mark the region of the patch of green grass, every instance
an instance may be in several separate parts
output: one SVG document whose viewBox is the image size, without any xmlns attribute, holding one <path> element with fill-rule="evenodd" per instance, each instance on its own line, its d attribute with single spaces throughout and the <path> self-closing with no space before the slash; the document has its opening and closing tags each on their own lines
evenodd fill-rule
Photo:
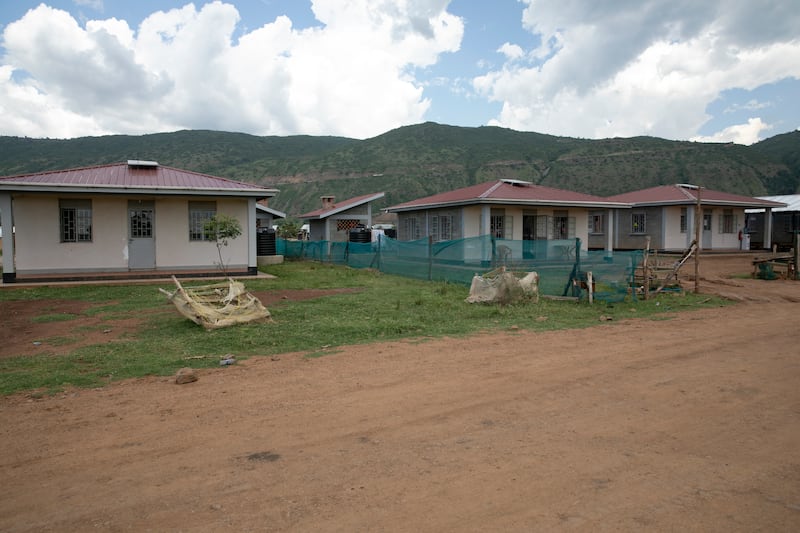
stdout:
<svg viewBox="0 0 800 533">
<path fill-rule="evenodd" d="M 75 343 L 81 338 L 77 336 L 56 336 L 54 337 L 47 337 L 47 343 L 51 346 L 62 346 Z"/>
<path fill-rule="evenodd" d="M 65 321 L 72 320 L 78 317 L 78 315 L 70 313 L 55 313 L 51 314 L 46 314 L 37 316 L 32 318 L 32 322 L 37 323 L 44 323 Z"/>
<path fill-rule="evenodd" d="M 240 361 L 248 357 L 305 351 L 307 357 L 318 357 L 338 352 L 339 346 L 410 338 L 416 340 L 445 336 L 459 337 L 483 331 L 540 331 L 588 327 L 600 323 L 600 316 L 614 320 L 638 317 L 652 317 L 681 310 L 723 305 L 723 299 L 666 294 L 649 301 L 586 304 L 582 302 L 542 300 L 506 306 L 469 304 L 464 301 L 468 294 L 468 287 L 451 283 L 418 281 L 371 271 L 310 262 L 289 262 L 266 269 L 278 278 L 245 280 L 248 291 L 310 289 L 357 288 L 358 292 L 340 293 L 310 300 L 288 301 L 270 309 L 274 323 L 253 323 L 207 331 L 181 316 L 158 290 L 159 286 L 170 289 L 169 284 L 124 286 L 36 287 L 0 291 L 0 313 L 3 301 L 18 299 L 45 301 L 54 298 L 98 303 L 86 313 L 106 320 L 112 317 L 141 317 L 145 321 L 140 331 L 127 337 L 77 349 L 64 356 L 43 355 L 0 358 L 0 395 L 23 391 L 57 391 L 69 386 L 80 387 L 100 386 L 110 381 L 150 375 L 170 375 L 183 366 L 217 367 L 221 355 L 234 354 Z M 200 285 L 204 282 L 186 282 L 185 286 Z M 39 339 L 51 344 L 53 339 Z"/>
</svg>

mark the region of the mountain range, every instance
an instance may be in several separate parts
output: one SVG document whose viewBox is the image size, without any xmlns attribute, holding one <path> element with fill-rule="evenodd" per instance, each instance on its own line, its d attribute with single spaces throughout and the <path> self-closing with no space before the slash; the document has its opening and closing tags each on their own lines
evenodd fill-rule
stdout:
<svg viewBox="0 0 800 533">
<path fill-rule="evenodd" d="M 800 130 L 774 136 L 749 146 L 726 143 L 702 143 L 668 140 L 652 137 L 617 138 L 596 140 L 562 137 L 488 126 L 472 128 L 429 123 L 401 127 L 366 140 L 324 136 L 259 136 L 219 131 L 193 130 L 135 136 L 115 135 L 69 139 L 41 139 L 0 136 L 0 175 L 4 176 L 111 163 L 134 159 L 157 161 L 161 164 L 280 189 L 269 205 L 291 217 L 320 207 L 320 196 L 332 195 L 339 199 L 377 192 L 387 193 L 376 209 L 440 192 L 500 178 L 513 178 L 547 186 L 605 196 L 663 184 L 688 183 L 728 192 L 752 196 L 800 193 Z"/>
</svg>

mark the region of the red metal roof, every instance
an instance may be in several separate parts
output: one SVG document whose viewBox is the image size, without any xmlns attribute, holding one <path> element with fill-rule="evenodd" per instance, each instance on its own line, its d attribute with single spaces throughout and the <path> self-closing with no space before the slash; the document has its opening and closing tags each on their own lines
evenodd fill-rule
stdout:
<svg viewBox="0 0 800 533">
<path fill-rule="evenodd" d="M 450 205 L 459 205 L 479 203 L 515 203 L 544 205 L 551 204 L 603 205 L 612 204 L 611 200 L 596 196 L 583 193 L 558 189 L 515 180 L 497 180 L 437 194 L 396 205 L 388 208 L 389 211 L 428 207 L 436 207 Z"/>
<path fill-rule="evenodd" d="M 607 200 L 628 203 L 634 205 L 685 205 L 697 203 L 697 187 L 692 185 L 676 184 L 674 185 L 663 185 L 608 197 Z M 700 192 L 701 203 L 721 205 L 763 207 L 784 207 L 782 203 L 702 188 Z"/>
<path fill-rule="evenodd" d="M 322 208 L 306 213 L 299 215 L 298 218 L 303 219 L 321 219 L 346 210 L 383 197 L 385 193 L 381 192 L 379 193 L 373 193 L 351 198 L 341 202 L 335 202 L 329 207 Z"/>
<path fill-rule="evenodd" d="M 158 165 L 144 166 L 130 165 L 126 163 L 113 164 L 3 177 L 0 177 L 0 189 L 12 190 L 22 188 L 29 190 L 56 188 L 103 189 L 130 189 L 195 191 L 200 190 L 227 193 L 242 193 L 243 195 L 274 196 L 278 191 L 274 189 L 267 189 L 254 184 Z"/>
</svg>

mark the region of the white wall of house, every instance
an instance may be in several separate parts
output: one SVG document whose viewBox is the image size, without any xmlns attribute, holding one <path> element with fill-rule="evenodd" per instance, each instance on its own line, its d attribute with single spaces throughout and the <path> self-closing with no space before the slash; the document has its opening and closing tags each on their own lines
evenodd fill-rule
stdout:
<svg viewBox="0 0 800 533">
<path fill-rule="evenodd" d="M 584 208 L 577 209 L 572 207 L 569 211 L 569 216 L 575 217 L 576 223 L 576 237 L 581 239 L 581 249 L 584 251 L 588 251 L 589 234 L 588 227 L 589 210 Z"/>
<path fill-rule="evenodd" d="M 705 236 L 701 233 L 702 246 L 716 250 L 734 250 L 740 248 L 739 232 L 743 229 L 745 221 L 744 209 L 714 206 L 704 208 L 704 212 L 712 215 L 711 231 Z M 685 250 L 695 237 L 694 218 L 694 205 L 688 206 L 668 206 L 663 208 L 663 248 L 669 250 Z M 686 231 L 682 233 L 680 224 L 682 208 L 686 210 Z M 723 219 L 727 212 L 734 218 L 732 222 L 726 226 Z"/>
<path fill-rule="evenodd" d="M 156 267 L 163 269 L 195 269 L 216 268 L 219 260 L 216 244 L 211 241 L 189 241 L 189 223 L 188 204 L 189 198 L 159 198 L 155 204 L 155 221 Z M 248 199 L 217 199 L 215 212 L 236 218 L 242 226 L 242 234 L 221 248 L 223 260 L 227 268 L 244 267 L 248 266 L 248 243 L 249 237 L 248 216 Z"/>
<path fill-rule="evenodd" d="M 537 215 L 552 217 L 555 211 L 568 211 L 568 216 L 575 219 L 575 237 L 580 238 L 582 251 L 588 251 L 588 230 L 589 210 L 585 208 L 562 208 L 501 205 L 481 205 L 467 206 L 463 208 L 463 236 L 467 238 L 480 236 L 486 233 L 488 226 L 482 218 L 493 209 L 503 209 L 506 217 L 512 217 L 511 235 L 507 238 L 515 242 L 506 243 L 511 249 L 511 258 L 523 258 L 523 217 L 525 213 L 535 211 Z M 465 260 L 480 260 L 491 256 L 491 251 L 476 246 L 472 248 L 466 247 L 465 252 Z M 561 254 L 560 245 L 553 242 L 552 246 L 548 245 L 547 257 L 556 257 Z"/>
<path fill-rule="evenodd" d="M 14 215 L 16 230 L 16 250 L 15 261 L 17 273 L 56 272 L 65 272 L 79 270 L 127 270 L 127 199 L 104 199 L 92 198 L 93 221 L 92 242 L 60 243 L 59 208 L 59 196 L 21 195 L 14 198 Z M 91 197 L 81 195 L 82 199 Z"/>
<path fill-rule="evenodd" d="M 482 206 L 478 205 L 471 206 L 467 206 L 463 208 L 463 234 L 464 238 L 480 236 L 481 234 L 481 220 Z"/>
<path fill-rule="evenodd" d="M 689 212 L 694 210 L 694 206 L 669 206 L 663 208 L 662 222 L 663 240 L 663 248 L 669 250 L 684 250 L 694 238 L 694 226 L 691 224 L 693 219 Z M 681 233 L 681 217 L 682 209 L 687 209 L 686 230 Z"/>
<path fill-rule="evenodd" d="M 14 198 L 14 213 L 16 232 L 15 266 L 18 274 L 108 271 L 128 271 L 128 197 L 95 196 L 73 196 L 82 199 L 92 199 L 92 242 L 60 243 L 59 199 L 65 197 L 38 195 L 19 195 Z M 154 218 L 156 269 L 218 269 L 219 258 L 215 243 L 210 241 L 189 241 L 188 197 L 156 198 Z M 246 268 L 249 263 L 249 203 L 247 199 L 216 199 L 217 213 L 232 216 L 242 224 L 242 235 L 222 247 L 223 260 L 227 268 Z"/>
<path fill-rule="evenodd" d="M 511 235 L 508 239 L 517 240 L 523 240 L 523 213 L 535 210 L 537 215 L 553 217 L 554 211 L 568 210 L 568 216 L 575 219 L 575 236 L 581 239 L 583 250 L 588 250 L 588 222 L 589 210 L 585 208 L 578 208 L 574 207 L 568 208 L 537 207 L 510 205 L 492 205 L 491 208 L 505 210 L 505 216 L 513 218 Z M 463 227 L 464 237 L 475 237 L 484 234 L 482 230 L 482 220 L 483 206 L 475 205 L 463 207 Z"/>
<path fill-rule="evenodd" d="M 715 217 L 714 224 L 714 230 L 715 248 L 728 249 L 740 249 L 741 245 L 739 238 L 740 231 L 743 231 L 746 219 L 746 216 L 743 208 L 733 208 L 732 211 L 734 219 L 733 232 L 719 233 L 719 229 L 720 221 L 719 216 Z M 723 213 L 723 209 L 718 209 L 716 214 L 720 215 Z"/>
</svg>

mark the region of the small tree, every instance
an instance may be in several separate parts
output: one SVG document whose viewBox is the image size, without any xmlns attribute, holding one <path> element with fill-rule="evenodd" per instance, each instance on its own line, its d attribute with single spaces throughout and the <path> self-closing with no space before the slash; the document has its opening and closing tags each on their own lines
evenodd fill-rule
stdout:
<svg viewBox="0 0 800 533">
<path fill-rule="evenodd" d="M 277 234 L 280 238 L 287 239 L 296 239 L 301 228 L 301 225 L 298 221 L 289 219 L 285 219 L 278 223 Z"/>
<path fill-rule="evenodd" d="M 222 256 L 221 250 L 223 246 L 227 246 L 229 240 L 234 239 L 242 234 L 242 226 L 236 218 L 222 214 L 214 214 L 204 225 L 204 233 L 207 239 L 214 241 L 218 251 L 219 261 L 219 266 L 225 275 L 228 275 Z"/>
</svg>

